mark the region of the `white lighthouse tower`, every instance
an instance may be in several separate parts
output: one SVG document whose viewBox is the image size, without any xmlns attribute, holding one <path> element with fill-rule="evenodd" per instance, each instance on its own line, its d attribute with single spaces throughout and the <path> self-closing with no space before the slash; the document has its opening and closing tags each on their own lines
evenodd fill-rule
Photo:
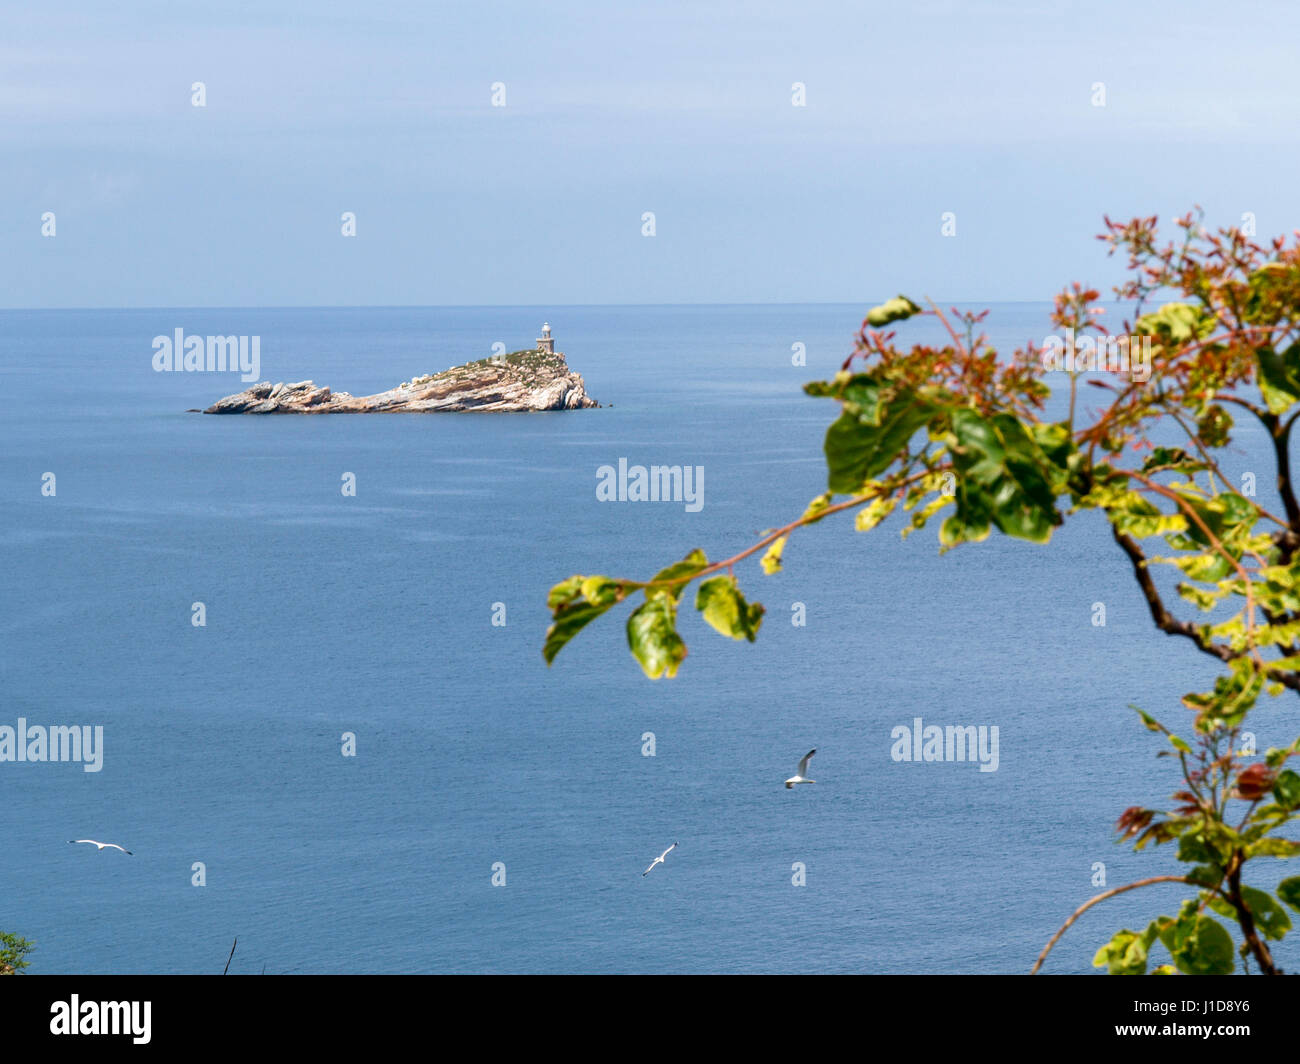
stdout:
<svg viewBox="0 0 1300 1064">
<path fill-rule="evenodd" d="M 551 335 L 551 329 L 548 322 L 544 322 L 542 329 L 542 335 L 536 339 L 537 349 L 542 352 L 549 354 L 554 354 L 554 341 Z"/>
</svg>

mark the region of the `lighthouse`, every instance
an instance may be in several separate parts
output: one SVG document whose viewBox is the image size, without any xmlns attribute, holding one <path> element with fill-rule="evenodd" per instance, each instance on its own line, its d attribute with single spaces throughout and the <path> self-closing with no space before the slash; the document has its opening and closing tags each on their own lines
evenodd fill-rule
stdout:
<svg viewBox="0 0 1300 1064">
<path fill-rule="evenodd" d="M 548 322 L 544 322 L 542 329 L 542 335 L 536 339 L 537 349 L 543 353 L 554 354 L 554 341 L 551 335 L 551 329 Z"/>
</svg>

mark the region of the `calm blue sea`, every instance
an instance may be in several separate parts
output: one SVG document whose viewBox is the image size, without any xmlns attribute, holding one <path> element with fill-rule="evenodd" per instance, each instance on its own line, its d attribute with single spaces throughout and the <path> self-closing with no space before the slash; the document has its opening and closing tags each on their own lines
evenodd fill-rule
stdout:
<svg viewBox="0 0 1300 1064">
<path fill-rule="evenodd" d="M 1057 925 L 1091 894 L 1098 861 L 1109 885 L 1176 869 L 1171 855 L 1114 845 L 1110 825 L 1128 804 L 1161 804 L 1178 781 L 1127 703 L 1183 725 L 1180 694 L 1209 685 L 1215 670 L 1189 646 L 1157 634 L 1099 518 L 1072 519 L 1048 549 L 997 538 L 938 557 L 934 527 L 901 542 L 896 518 L 867 536 L 841 518 L 796 534 L 776 577 L 742 565 L 741 584 L 769 610 L 757 645 L 731 643 L 682 610 L 690 655 L 675 681 L 648 682 L 625 650 L 621 611 L 583 633 L 548 670 L 540 656 L 548 586 L 575 572 L 645 577 L 696 546 L 722 558 L 800 511 L 825 485 L 820 441 L 834 404 L 802 396 L 801 382 L 833 373 L 850 349 L 864 306 L 759 306 L 57 311 L 0 313 L 0 691 L 0 723 L 103 725 L 104 770 L 69 764 L 0 764 L 0 927 L 37 941 L 32 972 L 219 972 L 237 935 L 232 972 L 1025 972 Z M 217 418 L 185 413 L 245 387 L 234 375 L 153 372 L 151 338 L 173 332 L 260 335 L 263 379 L 314 381 L 361 395 L 492 352 L 531 346 L 544 319 L 603 409 L 559 414 Z M 597 502 L 596 468 L 619 460 L 704 466 L 705 507 Z M 890 730 L 919 716 L 928 724 L 999 726 L 1000 767 L 893 762 Z M 1174 909 L 1180 888 L 1155 887 L 1093 909 L 1065 936 L 1048 970 L 1082 972 L 1112 931 Z M 1049 330 L 1046 304 L 995 305 L 988 326 L 999 345 L 1041 340 Z M 1280 701 L 1259 714 L 1260 749 L 1295 737 L 1298 714 Z M 810 747 L 817 784 L 787 792 L 781 784 Z M 65 843 L 81 836 L 123 843 L 135 857 Z M 673 840 L 681 844 L 649 878 L 641 870 Z M 356 733 L 357 757 L 341 756 L 342 733 Z M 1284 967 L 1300 963 L 1292 942 L 1277 949 Z M 192 603 L 205 603 L 207 627 L 191 625 Z M 794 343 L 806 345 L 807 368 L 790 365 Z M 41 496 L 44 472 L 56 473 L 57 496 Z M 343 473 L 356 474 L 356 497 L 340 494 Z M 505 603 L 507 626 L 492 626 L 493 603 Z M 642 757 L 643 733 L 654 733 L 657 756 Z M 195 861 L 206 866 L 206 887 L 191 886 Z M 506 865 L 506 886 L 491 885 L 494 862 Z M 791 624 L 793 603 L 805 604 L 806 627 Z M 1106 604 L 1106 626 L 1092 625 L 1093 603 Z"/>
</svg>

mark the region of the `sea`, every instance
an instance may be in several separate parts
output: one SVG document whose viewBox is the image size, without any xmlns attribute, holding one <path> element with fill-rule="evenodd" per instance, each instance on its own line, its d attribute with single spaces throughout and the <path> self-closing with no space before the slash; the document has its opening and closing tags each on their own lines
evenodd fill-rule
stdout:
<svg viewBox="0 0 1300 1064">
<path fill-rule="evenodd" d="M 1136 853 L 1112 832 L 1126 806 L 1166 807 L 1179 776 L 1130 705 L 1190 733 L 1180 696 L 1213 683 L 1214 662 L 1156 630 L 1100 515 L 1073 514 L 1045 547 L 994 536 L 940 555 L 935 523 L 903 540 L 899 516 L 864 534 L 844 514 L 793 534 L 780 573 L 764 575 L 754 555 L 734 566 L 743 591 L 767 609 L 756 643 L 722 638 L 683 600 L 679 626 L 690 651 L 675 679 L 648 680 L 626 649 L 626 604 L 590 625 L 547 667 L 542 655 L 549 587 L 575 573 L 644 579 L 696 548 L 722 560 L 799 514 L 827 485 L 821 442 L 837 406 L 802 394 L 803 382 L 832 376 L 853 348 L 864 305 L 132 309 L 0 311 L 0 725 L 103 727 L 102 764 L 0 762 L 0 929 L 35 941 L 31 973 L 221 973 L 247 973 L 1023 973 L 1070 912 L 1104 888 L 1181 869 L 1167 846 Z M 155 372 L 153 338 L 175 333 L 259 337 L 261 377 L 368 394 L 473 359 L 532 346 L 544 321 L 601 408 L 563 413 L 214 417 L 188 412 L 248 386 L 231 372 Z M 1085 973 L 1110 934 L 1176 911 L 1184 888 L 1167 884 L 1125 894 L 1084 914 L 1047 960 L 1046 972 Z M 703 503 L 600 501 L 599 469 L 620 464 L 702 467 Z M 998 763 L 895 761 L 895 734 L 922 725 L 997 727 Z M 1038 344 L 1052 331 L 1047 303 L 992 304 L 985 328 L 998 347 Z M 1266 700 L 1252 718 L 1259 749 L 1292 741 L 1300 719 L 1288 700 Z M 1242 425 L 1229 459 L 1270 487 L 1258 432 Z M 898 324 L 899 342 L 941 340 L 930 319 Z M 810 748 L 812 786 L 782 786 Z M 1280 965 L 1300 964 L 1295 941 L 1275 945 Z M 82 837 L 121 844 L 133 854 L 72 844 Z"/>
</svg>

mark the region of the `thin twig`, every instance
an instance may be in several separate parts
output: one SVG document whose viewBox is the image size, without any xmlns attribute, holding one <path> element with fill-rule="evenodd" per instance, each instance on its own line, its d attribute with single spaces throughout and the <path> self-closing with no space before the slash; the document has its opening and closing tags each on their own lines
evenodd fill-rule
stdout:
<svg viewBox="0 0 1300 1064">
<path fill-rule="evenodd" d="M 1051 950 L 1069 928 L 1082 914 L 1095 905 L 1111 897 L 1145 886 L 1163 882 L 1175 882 L 1190 884 L 1190 880 L 1184 876 L 1164 875 L 1137 881 L 1102 893 L 1088 900 L 1073 913 L 1047 943 L 1038 957 L 1029 974 L 1037 974 Z"/>
</svg>

